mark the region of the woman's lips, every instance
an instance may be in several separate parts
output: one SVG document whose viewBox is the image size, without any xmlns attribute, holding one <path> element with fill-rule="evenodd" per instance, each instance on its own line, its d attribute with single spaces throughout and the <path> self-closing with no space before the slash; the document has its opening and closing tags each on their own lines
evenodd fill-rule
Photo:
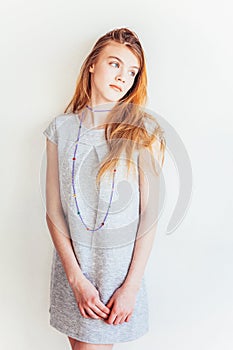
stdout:
<svg viewBox="0 0 233 350">
<path fill-rule="evenodd" d="M 121 92 L 122 91 L 120 87 L 118 87 L 115 85 L 110 85 L 110 87 L 111 87 L 116 91 Z"/>
</svg>

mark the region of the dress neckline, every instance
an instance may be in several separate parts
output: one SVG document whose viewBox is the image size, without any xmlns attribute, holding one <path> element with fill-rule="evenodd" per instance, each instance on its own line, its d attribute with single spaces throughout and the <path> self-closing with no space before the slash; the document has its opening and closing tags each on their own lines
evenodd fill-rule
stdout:
<svg viewBox="0 0 233 350">
<path fill-rule="evenodd" d="M 82 128 L 83 128 L 89 131 L 94 132 L 101 132 L 105 131 L 105 127 L 103 128 L 95 129 L 97 128 L 90 128 L 86 127 L 82 122 Z M 75 117 L 77 121 L 79 124 L 79 126 L 81 122 L 78 114 L 77 113 L 73 113 L 75 114 Z"/>
</svg>

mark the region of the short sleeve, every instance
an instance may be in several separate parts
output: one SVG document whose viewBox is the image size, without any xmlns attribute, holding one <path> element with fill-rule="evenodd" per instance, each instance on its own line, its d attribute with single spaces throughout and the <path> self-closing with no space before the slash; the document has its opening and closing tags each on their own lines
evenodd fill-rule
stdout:
<svg viewBox="0 0 233 350">
<path fill-rule="evenodd" d="M 56 144 L 58 144 L 57 130 L 56 123 L 56 116 L 49 124 L 47 127 L 43 132 L 44 135 L 51 141 Z"/>
</svg>

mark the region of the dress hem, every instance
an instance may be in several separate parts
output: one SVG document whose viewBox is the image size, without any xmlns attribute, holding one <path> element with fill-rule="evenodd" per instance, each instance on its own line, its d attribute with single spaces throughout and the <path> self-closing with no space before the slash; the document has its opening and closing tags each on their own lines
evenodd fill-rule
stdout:
<svg viewBox="0 0 233 350">
<path fill-rule="evenodd" d="M 149 332 L 149 327 L 148 327 L 141 333 L 139 335 L 139 332 L 135 338 L 135 336 L 127 339 L 121 340 L 105 341 L 101 340 L 101 341 L 92 342 L 88 340 L 78 336 L 75 334 L 64 329 L 55 323 L 51 321 L 50 322 L 50 326 L 57 330 L 58 331 L 76 340 L 92 344 L 111 344 L 122 343 L 136 340 Z"/>
</svg>

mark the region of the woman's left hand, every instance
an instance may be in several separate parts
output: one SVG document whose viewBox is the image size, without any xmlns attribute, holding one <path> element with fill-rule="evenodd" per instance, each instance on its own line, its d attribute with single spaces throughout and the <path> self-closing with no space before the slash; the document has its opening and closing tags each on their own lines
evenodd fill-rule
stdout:
<svg viewBox="0 0 233 350">
<path fill-rule="evenodd" d="M 107 319 L 103 320 L 105 322 L 109 324 L 113 324 L 115 325 L 124 323 L 129 321 L 132 315 L 136 300 L 137 292 L 132 288 L 131 287 L 122 285 L 121 287 L 120 287 L 115 291 L 106 305 L 111 311 Z"/>
</svg>

